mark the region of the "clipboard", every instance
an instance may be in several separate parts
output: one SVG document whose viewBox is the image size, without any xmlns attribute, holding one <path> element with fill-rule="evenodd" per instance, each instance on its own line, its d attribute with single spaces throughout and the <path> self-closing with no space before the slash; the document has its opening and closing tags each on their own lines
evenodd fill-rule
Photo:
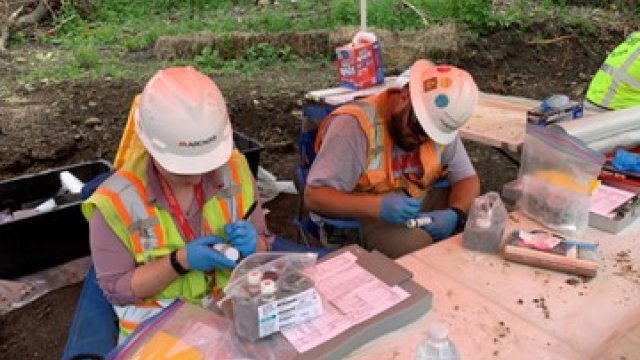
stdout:
<svg viewBox="0 0 640 360">
<path fill-rule="evenodd" d="M 309 360 L 313 359 L 332 360 L 342 359 L 359 347 L 379 337 L 411 323 L 430 310 L 432 305 L 432 293 L 416 283 L 412 280 L 413 274 L 378 251 L 369 252 L 356 245 L 351 245 L 335 251 L 326 256 L 323 260 L 332 258 L 348 251 L 357 257 L 356 263 L 390 286 L 399 286 L 411 295 L 408 298 L 368 320 L 352 327 L 324 343 L 294 357 L 297 360 Z"/>
</svg>

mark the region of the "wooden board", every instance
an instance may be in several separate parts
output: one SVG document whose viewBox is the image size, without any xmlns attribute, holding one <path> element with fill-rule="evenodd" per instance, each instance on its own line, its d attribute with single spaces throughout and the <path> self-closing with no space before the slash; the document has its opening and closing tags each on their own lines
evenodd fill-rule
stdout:
<svg viewBox="0 0 640 360">
<path fill-rule="evenodd" d="M 520 152 L 524 140 L 527 110 L 539 105 L 539 100 L 536 100 L 520 97 L 491 94 L 481 92 L 478 105 L 473 115 L 466 125 L 460 131 L 460 136 L 464 139 L 474 141 L 482 144 L 505 149 L 515 152 Z"/>
<path fill-rule="evenodd" d="M 540 100 L 514 96 L 499 95 L 481 92 L 478 105 L 473 115 L 466 125 L 459 130 L 461 138 L 482 144 L 504 149 L 514 152 L 520 152 L 524 142 L 526 119 L 526 112 L 540 104 Z M 304 96 L 307 100 L 328 105 L 335 106 L 380 92 L 395 81 L 396 77 L 386 77 L 385 84 L 362 90 L 356 91 L 343 87 L 339 87 L 310 91 Z M 584 116 L 589 116 L 597 113 L 585 109 Z"/>
<path fill-rule="evenodd" d="M 364 97 L 372 95 L 384 90 L 384 89 L 395 81 L 396 77 L 385 77 L 385 84 L 378 85 L 370 88 L 359 90 L 354 90 L 344 87 L 337 87 L 312 91 L 306 93 L 304 99 L 335 106 Z"/>
</svg>

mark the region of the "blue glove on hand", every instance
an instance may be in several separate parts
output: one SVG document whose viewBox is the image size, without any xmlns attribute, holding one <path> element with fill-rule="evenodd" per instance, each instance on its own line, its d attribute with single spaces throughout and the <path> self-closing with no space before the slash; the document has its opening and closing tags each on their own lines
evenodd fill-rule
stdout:
<svg viewBox="0 0 640 360">
<path fill-rule="evenodd" d="M 458 215 L 454 210 L 450 209 L 445 210 L 438 210 L 424 213 L 420 213 L 420 217 L 429 217 L 432 219 L 431 223 L 423 226 L 422 229 L 426 231 L 433 239 L 435 242 L 446 238 L 450 236 L 456 228 L 458 221 Z"/>
<path fill-rule="evenodd" d="M 623 171 L 637 172 L 636 173 L 640 172 L 640 154 L 632 153 L 623 149 L 617 149 L 617 150 L 611 162 L 615 169 Z"/>
<path fill-rule="evenodd" d="M 388 223 L 395 224 L 400 224 L 416 216 L 420 209 L 420 203 L 416 199 L 401 194 L 393 193 L 384 196 L 381 201 L 380 216 L 381 219 Z"/>
<path fill-rule="evenodd" d="M 186 251 L 188 266 L 190 269 L 208 272 L 216 268 L 233 268 L 237 264 L 212 248 L 213 244 L 225 242 L 220 237 L 214 236 L 205 236 L 193 240 L 186 245 Z"/>
<path fill-rule="evenodd" d="M 257 232 L 253 225 L 250 222 L 243 220 L 224 225 L 224 230 L 227 236 L 229 243 L 239 251 L 242 257 L 246 257 L 256 252 Z"/>
</svg>

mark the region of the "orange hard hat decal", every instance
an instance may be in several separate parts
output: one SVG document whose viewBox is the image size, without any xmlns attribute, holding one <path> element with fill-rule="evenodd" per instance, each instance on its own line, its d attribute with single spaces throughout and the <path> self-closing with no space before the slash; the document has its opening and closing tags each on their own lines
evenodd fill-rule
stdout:
<svg viewBox="0 0 640 360">
<path fill-rule="evenodd" d="M 423 90 L 424 92 L 428 92 L 437 88 L 438 86 L 438 82 L 436 77 L 432 77 L 423 81 Z"/>
<path fill-rule="evenodd" d="M 451 78 L 447 77 L 441 77 L 439 82 L 439 86 L 442 88 L 446 89 L 450 87 L 452 85 L 452 81 Z"/>
</svg>

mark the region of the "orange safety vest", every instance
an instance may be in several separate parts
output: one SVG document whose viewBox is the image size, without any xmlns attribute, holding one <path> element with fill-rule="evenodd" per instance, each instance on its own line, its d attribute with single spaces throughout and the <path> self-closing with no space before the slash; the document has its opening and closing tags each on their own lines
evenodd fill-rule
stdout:
<svg viewBox="0 0 640 360">
<path fill-rule="evenodd" d="M 326 129 L 331 120 L 338 115 L 350 115 L 356 118 L 368 140 L 367 159 L 367 170 L 361 175 L 354 190 L 355 192 L 384 193 L 405 188 L 413 197 L 423 197 L 437 179 L 443 175 L 444 169 L 441 163 L 441 156 L 444 149 L 444 145 L 437 144 L 430 140 L 420 146 L 418 150 L 423 172 L 421 177 L 411 174 L 398 177 L 393 177 L 392 160 L 393 142 L 387 128 L 390 118 L 385 116 L 388 103 L 388 91 L 371 96 L 359 101 L 344 105 L 338 108 L 322 121 L 319 127 L 315 143 L 316 153 L 320 149 Z"/>
</svg>

